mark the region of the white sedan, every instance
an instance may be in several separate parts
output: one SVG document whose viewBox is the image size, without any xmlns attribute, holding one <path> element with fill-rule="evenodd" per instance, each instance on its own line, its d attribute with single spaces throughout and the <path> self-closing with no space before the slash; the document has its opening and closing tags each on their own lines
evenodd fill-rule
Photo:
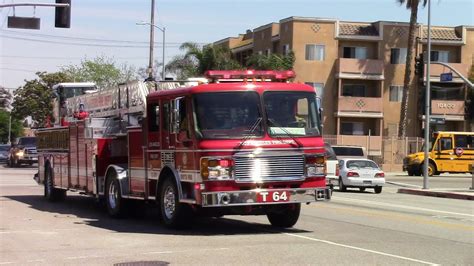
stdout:
<svg viewBox="0 0 474 266">
<path fill-rule="evenodd" d="M 375 193 L 382 193 L 382 188 L 385 184 L 385 174 L 378 166 L 374 161 L 368 159 L 350 158 L 346 158 L 339 161 L 339 165 L 340 169 L 339 174 L 339 191 L 346 191 L 346 189 L 351 187 L 355 188 L 359 188 L 360 191 L 363 191 L 367 188 L 374 188 Z"/>
</svg>

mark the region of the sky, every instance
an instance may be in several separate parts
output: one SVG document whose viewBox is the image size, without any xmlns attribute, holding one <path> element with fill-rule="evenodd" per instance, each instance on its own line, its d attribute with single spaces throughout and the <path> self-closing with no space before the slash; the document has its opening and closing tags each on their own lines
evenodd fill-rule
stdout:
<svg viewBox="0 0 474 266">
<path fill-rule="evenodd" d="M 118 65 L 124 64 L 138 68 L 148 66 L 149 54 L 149 26 L 137 25 L 141 21 L 150 21 L 151 0 L 72 0 L 71 15 L 71 29 L 54 28 L 54 7 L 35 7 L 0 8 L 0 85 L 9 88 L 16 88 L 24 85 L 24 81 L 36 78 L 35 73 L 39 71 L 55 72 L 66 66 L 80 64 L 82 60 L 95 58 L 100 56 L 110 58 Z M 204 44 L 235 36 L 251 29 L 292 16 L 331 18 L 348 21 L 373 22 L 378 20 L 409 22 L 410 12 L 396 0 L 213 0 L 155 0 L 155 25 L 166 28 L 165 63 L 174 56 L 182 53 L 179 49 L 180 44 L 189 41 Z M 432 0 L 431 17 L 432 25 L 452 26 L 465 25 L 474 25 L 474 0 Z M 40 17 L 41 30 L 12 29 L 7 28 L 7 16 Z M 162 32 L 155 29 L 155 46 L 154 59 L 162 63 Z M 0 4 L 23 3 L 54 3 L 54 0 L 0 0 Z M 427 7 L 419 11 L 418 22 L 427 24 Z"/>
</svg>

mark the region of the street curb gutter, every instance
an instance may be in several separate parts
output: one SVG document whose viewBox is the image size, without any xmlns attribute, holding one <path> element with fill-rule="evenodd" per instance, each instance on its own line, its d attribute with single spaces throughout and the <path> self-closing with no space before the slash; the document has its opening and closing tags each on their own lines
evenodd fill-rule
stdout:
<svg viewBox="0 0 474 266">
<path fill-rule="evenodd" d="M 447 192 L 441 191 L 423 190 L 419 189 L 399 188 L 397 192 L 399 193 L 416 195 L 427 196 L 446 198 L 465 200 L 474 200 L 474 195 L 462 193 Z"/>
</svg>

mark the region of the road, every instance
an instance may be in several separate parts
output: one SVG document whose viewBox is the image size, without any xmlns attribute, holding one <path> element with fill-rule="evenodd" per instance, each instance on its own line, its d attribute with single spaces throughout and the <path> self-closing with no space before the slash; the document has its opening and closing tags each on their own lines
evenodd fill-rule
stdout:
<svg viewBox="0 0 474 266">
<path fill-rule="evenodd" d="M 179 264 L 245 264 L 331 264 L 398 265 L 449 264 L 468 265 L 474 262 L 474 203 L 470 201 L 419 196 L 395 193 L 398 187 L 389 184 L 380 195 L 371 191 L 361 192 L 355 190 L 346 193 L 334 192 L 332 202 L 304 205 L 299 221 L 293 229 L 279 230 L 272 228 L 264 216 L 226 216 L 220 219 L 200 218 L 191 229 L 180 231 L 166 229 L 158 224 L 154 208 L 138 205 L 134 215 L 126 219 L 117 220 L 108 217 L 103 207 L 90 198 L 70 192 L 66 201 L 61 203 L 50 203 L 42 198 L 43 189 L 31 179 L 35 168 L 9 169 L 0 167 L 0 265 L 56 265 L 60 264 L 75 265 L 156 265 Z"/>
</svg>

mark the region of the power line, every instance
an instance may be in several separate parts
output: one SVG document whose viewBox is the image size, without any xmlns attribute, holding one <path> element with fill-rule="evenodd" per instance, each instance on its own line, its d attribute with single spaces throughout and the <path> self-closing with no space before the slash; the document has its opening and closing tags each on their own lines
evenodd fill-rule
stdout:
<svg viewBox="0 0 474 266">
<path fill-rule="evenodd" d="M 14 31 L 4 30 L 0 30 L 0 32 L 10 34 L 24 36 L 36 36 L 42 38 L 53 38 L 71 40 L 83 41 L 98 42 L 109 42 L 118 43 L 139 44 L 147 44 L 150 42 L 144 41 L 139 41 L 123 40 L 105 39 L 91 38 L 73 37 L 69 36 L 53 35 L 44 34 L 32 33 L 26 33 Z M 167 42 L 167 44 L 174 45 L 180 45 L 183 43 L 173 42 Z M 200 45 L 204 45 L 207 43 L 196 43 Z"/>
</svg>

